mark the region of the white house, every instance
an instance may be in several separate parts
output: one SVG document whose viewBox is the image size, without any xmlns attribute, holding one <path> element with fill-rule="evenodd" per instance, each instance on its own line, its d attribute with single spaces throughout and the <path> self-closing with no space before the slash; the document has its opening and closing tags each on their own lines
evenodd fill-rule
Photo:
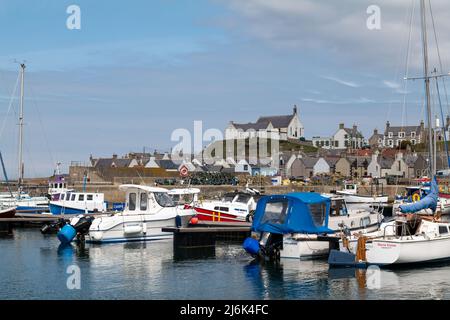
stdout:
<svg viewBox="0 0 450 320">
<path fill-rule="evenodd" d="M 372 154 L 372 159 L 368 166 L 368 175 L 374 178 L 380 178 L 381 176 L 381 165 L 379 162 L 379 152 L 377 151 Z"/>
<path fill-rule="evenodd" d="M 328 174 L 332 171 L 331 170 L 329 163 L 322 157 L 318 159 L 313 168 L 313 174 L 315 175 L 324 174 Z"/>
<path fill-rule="evenodd" d="M 235 173 L 247 173 L 251 175 L 252 173 L 252 168 L 250 164 L 245 159 L 241 159 L 236 165 L 235 168 Z"/>
<path fill-rule="evenodd" d="M 145 168 L 159 168 L 159 165 L 156 163 L 155 158 L 156 157 L 150 157 L 149 161 L 145 164 Z"/>
<path fill-rule="evenodd" d="M 328 149 L 346 149 L 351 148 L 356 149 L 361 148 L 367 144 L 362 134 L 358 129 L 356 125 L 351 128 L 345 128 L 344 123 L 340 123 L 338 129 L 335 134 L 331 137 L 313 137 L 312 141 L 314 146 L 321 148 Z"/>
<path fill-rule="evenodd" d="M 269 137 L 279 137 L 280 140 L 295 139 L 299 139 L 304 136 L 304 127 L 301 121 L 297 110 L 297 106 L 294 106 L 292 115 L 287 115 L 269 116 L 261 117 L 254 123 L 239 124 L 232 121 L 225 130 L 225 139 L 244 139 L 256 137 L 266 138 Z"/>
</svg>

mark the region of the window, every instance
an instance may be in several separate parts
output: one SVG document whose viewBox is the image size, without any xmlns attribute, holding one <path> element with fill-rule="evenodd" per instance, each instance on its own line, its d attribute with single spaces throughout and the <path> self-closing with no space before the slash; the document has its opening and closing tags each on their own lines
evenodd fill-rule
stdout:
<svg viewBox="0 0 450 320">
<path fill-rule="evenodd" d="M 90 201 L 94 200 L 93 199 L 93 195 L 92 194 L 88 194 L 87 196 L 87 200 Z"/>
<path fill-rule="evenodd" d="M 75 201 L 76 195 L 77 194 L 72 194 L 71 199 L 71 201 Z"/>
<path fill-rule="evenodd" d="M 411 132 L 411 138 L 415 138 L 416 136 L 416 132 Z"/>
<path fill-rule="evenodd" d="M 326 212 L 326 205 L 323 203 L 319 203 L 317 204 L 309 204 L 308 206 L 315 226 L 323 226 L 325 220 Z"/>
<path fill-rule="evenodd" d="M 326 141 L 326 146 L 329 146 L 330 144 L 330 142 L 328 141 Z"/>
<path fill-rule="evenodd" d="M 141 193 L 140 196 L 140 210 L 142 211 L 146 211 L 147 209 L 148 200 L 148 196 L 147 193 Z"/>
<path fill-rule="evenodd" d="M 448 232 L 448 228 L 445 226 L 439 226 L 439 233 L 442 234 L 447 234 Z"/>
<path fill-rule="evenodd" d="M 393 140 L 388 140 L 388 146 L 391 146 L 391 148 L 394 144 Z"/>
<path fill-rule="evenodd" d="M 405 138 L 405 132 L 399 132 L 398 136 L 400 137 L 398 138 Z"/>
<path fill-rule="evenodd" d="M 84 194 L 80 194 L 78 198 L 78 201 L 84 201 Z"/>
<path fill-rule="evenodd" d="M 389 138 L 393 138 L 393 132 L 389 132 L 388 135 Z"/>
<path fill-rule="evenodd" d="M 244 165 L 243 168 L 243 170 L 248 171 L 248 165 Z"/>
<path fill-rule="evenodd" d="M 174 207 L 175 205 L 171 197 L 165 192 L 155 192 L 154 195 L 156 202 L 162 207 Z"/>
<path fill-rule="evenodd" d="M 228 212 L 229 210 L 229 208 L 227 207 L 220 207 L 219 210 L 224 212 Z"/>
<path fill-rule="evenodd" d="M 64 200 L 69 201 L 71 195 L 69 192 L 66 196 L 66 199 Z"/>
<path fill-rule="evenodd" d="M 416 140 L 414 139 L 412 139 L 411 142 L 412 145 L 415 145 L 416 144 Z"/>
<path fill-rule="evenodd" d="M 264 215 L 261 221 L 262 224 L 266 223 L 283 224 L 284 224 L 286 216 L 288 212 L 289 204 L 288 200 L 280 200 L 282 201 L 277 201 L 269 202 L 267 203 L 265 208 Z"/>
<path fill-rule="evenodd" d="M 339 141 L 335 141 L 335 146 L 336 148 L 339 147 Z"/>
<path fill-rule="evenodd" d="M 128 206 L 129 204 L 129 210 L 132 211 L 136 210 L 136 193 L 130 193 L 129 196 L 129 201 Z"/>
</svg>

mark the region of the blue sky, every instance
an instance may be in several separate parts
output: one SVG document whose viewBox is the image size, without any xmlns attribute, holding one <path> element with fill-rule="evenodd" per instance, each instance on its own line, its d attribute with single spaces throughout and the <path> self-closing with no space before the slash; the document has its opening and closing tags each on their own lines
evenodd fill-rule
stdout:
<svg viewBox="0 0 450 320">
<path fill-rule="evenodd" d="M 376 127 L 382 130 L 387 119 L 396 124 L 416 124 L 423 116 L 422 96 L 423 86 L 419 81 L 409 83 L 406 89 L 404 80 L 409 21 L 413 1 L 379 1 L 382 17 L 380 30 L 371 31 L 366 28 L 367 8 L 373 1 L 250 0 L 244 1 L 233 0 L 69 1 L 48 1 L 0 0 L 0 126 L 5 123 L 0 143 L 11 176 L 15 177 L 17 156 L 17 120 L 13 110 L 7 113 L 10 99 L 16 83 L 18 67 L 14 60 L 27 60 L 25 113 L 26 119 L 26 140 L 25 156 L 27 176 L 50 175 L 56 161 L 61 161 L 66 169 L 72 161 L 87 161 L 89 155 L 106 156 L 148 149 L 168 150 L 177 143 L 170 141 L 171 132 L 179 127 L 193 130 L 193 120 L 203 120 L 204 129 L 213 128 L 224 129 L 230 120 L 246 122 L 256 120 L 260 115 L 289 114 L 294 104 L 299 106 L 307 138 L 318 135 L 327 136 L 333 134 L 340 122 L 359 125 L 367 137 Z M 447 20 L 449 6 L 442 0 L 433 2 L 442 57 L 449 51 L 450 24 Z M 420 41 L 416 17 L 412 32 L 408 71 L 410 75 L 420 74 Z M 81 30 L 67 30 L 66 25 L 66 7 L 76 3 L 81 9 Z M 431 53 L 432 65 L 438 65 L 435 56 Z M 12 103 L 17 111 L 17 98 Z"/>
</svg>

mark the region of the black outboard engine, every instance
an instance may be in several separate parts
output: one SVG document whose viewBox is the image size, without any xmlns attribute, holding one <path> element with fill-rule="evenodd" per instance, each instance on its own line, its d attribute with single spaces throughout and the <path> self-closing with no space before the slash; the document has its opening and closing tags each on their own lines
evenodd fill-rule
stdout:
<svg viewBox="0 0 450 320">
<path fill-rule="evenodd" d="M 42 226 L 40 230 L 42 234 L 54 234 L 59 232 L 62 227 L 66 224 L 65 220 L 63 218 L 59 218 L 57 222 L 45 224 Z"/>
<path fill-rule="evenodd" d="M 89 231 L 90 226 L 95 218 L 91 216 L 86 216 L 82 215 L 72 219 L 70 223 L 65 225 L 61 229 L 58 233 L 58 238 L 62 244 L 69 244 L 76 236 L 78 241 L 84 242 L 84 237 Z"/>
</svg>

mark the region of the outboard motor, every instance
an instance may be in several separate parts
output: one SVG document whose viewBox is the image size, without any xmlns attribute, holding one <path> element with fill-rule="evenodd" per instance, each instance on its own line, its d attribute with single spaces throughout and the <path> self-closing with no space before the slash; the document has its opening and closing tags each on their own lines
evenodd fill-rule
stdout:
<svg viewBox="0 0 450 320">
<path fill-rule="evenodd" d="M 84 241 L 84 237 L 89 231 L 89 229 L 95 217 L 89 216 L 85 216 L 81 215 L 72 219 L 69 224 L 64 225 L 58 233 L 57 236 L 62 244 L 67 244 L 71 242 L 76 236 L 79 241 Z"/>
<path fill-rule="evenodd" d="M 283 241 L 283 234 L 267 233 L 266 232 L 262 234 L 260 242 L 253 238 L 248 238 L 244 241 L 243 246 L 247 253 L 251 255 L 256 258 L 262 258 L 266 260 L 274 261 L 279 260 L 280 256 L 280 250 L 282 249 Z"/>
<path fill-rule="evenodd" d="M 50 223 L 46 224 L 42 226 L 40 230 L 42 234 L 54 234 L 60 231 L 61 228 L 66 224 L 64 219 L 62 218 L 57 221 L 58 222 Z"/>
</svg>

